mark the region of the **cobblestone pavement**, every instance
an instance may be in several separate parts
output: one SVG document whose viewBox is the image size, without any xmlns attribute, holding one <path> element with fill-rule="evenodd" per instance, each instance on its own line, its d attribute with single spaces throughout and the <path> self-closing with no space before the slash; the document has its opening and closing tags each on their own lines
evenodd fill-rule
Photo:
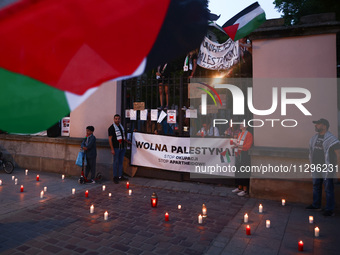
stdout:
<svg viewBox="0 0 340 255">
<path fill-rule="evenodd" d="M 15 169 L 13 175 L 19 180 L 16 186 L 11 175 L 0 173 L 3 184 L 0 188 L 0 254 L 7 254 L 211 254 L 298 254 L 298 241 L 304 240 L 304 254 L 339 254 L 337 247 L 340 240 L 337 230 L 340 225 L 340 216 L 326 218 L 320 216 L 320 212 L 309 212 L 303 209 L 305 205 L 289 204 L 283 207 L 276 201 L 262 201 L 252 198 L 240 198 L 230 192 L 232 188 L 222 186 L 139 178 L 130 178 L 131 197 L 125 183 L 115 184 L 109 182 L 80 185 L 75 177 L 66 177 L 63 181 L 60 174 L 55 174 L 30 171 L 26 177 L 23 169 Z M 203 224 L 198 224 L 198 216 L 202 211 L 203 202 L 207 207 L 208 217 L 203 220 Z M 249 216 L 249 223 L 252 235 L 246 236 L 243 217 L 246 212 Z M 153 192 L 157 193 L 159 199 L 157 208 L 150 208 L 150 197 Z M 313 238 L 313 232 L 316 224 L 320 229 L 320 238 Z M 271 228 L 265 228 L 265 219 L 271 219 Z M 258 204 L 263 203 L 264 213 L 258 213 Z M 314 225 L 308 222 L 308 215 L 314 215 Z M 47 186 L 47 191 L 41 200 L 40 193 Z M 104 211 L 108 211 L 108 220 L 104 220 Z M 90 213 L 90 205 L 94 205 L 94 214 Z M 169 213 L 169 221 L 165 221 L 165 212 Z M 40 174 L 40 182 L 36 181 L 36 174 Z M 85 197 L 85 189 L 89 190 L 89 197 Z M 20 192 L 20 185 L 24 185 L 24 192 Z M 75 195 L 71 194 L 72 187 L 76 189 Z M 106 187 L 105 191 L 101 190 L 104 183 Z M 179 203 L 183 208 L 178 209 Z"/>
</svg>

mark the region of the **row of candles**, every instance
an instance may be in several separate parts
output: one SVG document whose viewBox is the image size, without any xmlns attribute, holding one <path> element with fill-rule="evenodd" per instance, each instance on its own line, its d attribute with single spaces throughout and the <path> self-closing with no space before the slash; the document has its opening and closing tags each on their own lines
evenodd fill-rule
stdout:
<svg viewBox="0 0 340 255">
<path fill-rule="evenodd" d="M 314 230 L 314 235 L 315 237 L 319 237 L 320 235 L 320 231 L 319 227 L 315 227 Z M 304 245 L 302 240 L 301 239 L 298 243 L 298 251 L 303 251 L 303 245 Z M 250 225 L 247 225 L 246 228 L 246 235 L 251 235 L 251 230 Z M 249 219 L 249 217 L 247 213 L 246 212 L 243 219 L 244 223 L 248 223 Z M 310 215 L 308 219 L 310 224 L 313 224 L 314 222 L 314 217 Z M 263 205 L 261 204 L 259 204 L 259 213 L 263 213 Z M 266 220 L 266 228 L 270 228 L 270 220 Z M 285 199 L 282 199 L 282 206 L 285 206 L 286 202 Z"/>
<path fill-rule="evenodd" d="M 207 209 L 204 203 L 202 206 L 202 214 L 198 214 L 198 223 L 201 224 L 203 223 L 203 218 L 207 217 Z M 151 207 L 155 208 L 156 206 L 157 208 L 158 198 L 156 194 L 157 193 L 153 193 L 151 197 Z M 320 233 L 320 229 L 316 226 L 314 230 L 314 235 L 315 237 L 319 237 Z M 132 195 L 132 191 L 129 187 L 130 185 L 128 181 L 125 186 L 128 190 L 129 197 L 130 196 Z M 301 240 L 298 244 L 298 249 L 299 251 L 303 251 L 303 243 Z M 249 225 L 247 225 L 246 228 L 246 235 L 251 235 L 251 230 Z M 40 198 L 44 198 L 44 193 L 47 192 L 47 187 L 44 187 L 44 189 L 40 194 Z M 247 213 L 244 216 L 244 223 L 248 223 L 249 219 L 249 217 Z M 165 214 L 165 221 L 169 221 L 169 214 L 167 211 Z M 314 221 L 313 216 L 309 216 L 309 222 L 311 225 Z M 261 203 L 259 206 L 259 213 L 263 213 L 263 207 Z M 109 212 L 105 211 L 104 216 L 104 220 L 108 220 L 108 213 Z M 270 228 L 270 220 L 266 220 L 266 228 Z M 91 205 L 90 210 L 90 214 L 94 213 L 94 205 Z M 15 181 L 15 185 L 17 185 L 18 181 L 18 179 L 14 177 L 13 175 L 11 179 Z M 282 206 L 285 206 L 287 200 L 283 199 L 281 201 Z M 87 189 L 85 192 L 85 197 L 89 197 L 88 196 L 89 193 Z M 36 177 L 36 181 L 40 181 L 40 177 L 38 174 Z M 102 187 L 102 191 L 106 191 L 106 187 L 104 184 Z M 22 193 L 24 190 L 24 188 L 22 184 L 20 190 Z M 72 189 L 72 193 L 74 196 L 75 192 L 75 188 Z M 25 175 L 28 175 L 28 170 L 26 169 L 25 171 Z M 63 175 L 61 176 L 62 180 L 64 180 L 65 176 Z M 182 205 L 178 205 L 178 209 L 180 210 Z M 2 184 L 2 180 L 0 180 L 0 187 Z M 109 197 L 113 196 L 111 195 L 113 194 L 109 193 Z"/>
</svg>

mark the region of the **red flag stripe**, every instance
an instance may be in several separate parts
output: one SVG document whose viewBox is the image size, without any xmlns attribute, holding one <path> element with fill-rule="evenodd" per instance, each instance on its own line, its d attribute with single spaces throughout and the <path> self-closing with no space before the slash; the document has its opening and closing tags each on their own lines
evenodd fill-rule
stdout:
<svg viewBox="0 0 340 255">
<path fill-rule="evenodd" d="M 78 94 L 82 94 L 90 88 L 98 85 L 102 82 L 122 76 L 132 74 L 150 51 L 156 39 L 165 17 L 170 0 L 163 1 L 151 0 L 144 1 L 108 0 L 45 0 L 41 1 L 31 1 L 24 9 L 20 8 L 15 13 L 0 20 L 0 38 L 7 38 L 0 41 L 0 67 L 31 77 L 59 89 Z M 97 79 L 99 72 L 101 79 Z"/>
</svg>

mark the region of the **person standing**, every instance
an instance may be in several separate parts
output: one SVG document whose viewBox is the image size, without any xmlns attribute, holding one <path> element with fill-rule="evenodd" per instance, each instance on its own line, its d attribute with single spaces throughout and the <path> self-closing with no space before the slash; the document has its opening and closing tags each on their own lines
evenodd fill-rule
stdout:
<svg viewBox="0 0 340 255">
<path fill-rule="evenodd" d="M 310 139 L 309 148 L 309 158 L 311 166 L 315 169 L 324 169 L 324 165 L 327 171 L 312 171 L 313 181 L 313 203 L 305 208 L 308 209 L 317 210 L 321 209 L 322 187 L 323 182 L 324 186 L 326 195 L 326 207 L 323 213 L 324 216 L 333 216 L 334 206 L 335 206 L 334 191 L 334 178 L 336 178 L 336 165 L 340 166 L 340 141 L 333 134 L 328 131 L 330 125 L 329 124 L 328 120 L 322 118 L 314 122 L 316 134 Z"/>
<path fill-rule="evenodd" d="M 91 173 L 91 183 L 95 183 L 96 163 L 97 152 L 96 147 L 96 138 L 93 134 L 94 130 L 94 126 L 87 126 L 86 129 L 86 136 L 84 140 L 82 142 L 81 147 L 84 151 L 86 156 L 87 163 L 85 171 L 85 176 L 87 179 L 87 177 L 90 171 Z"/>
<path fill-rule="evenodd" d="M 241 167 L 251 166 L 251 159 L 248 151 L 251 147 L 253 143 L 253 135 L 247 130 L 247 126 L 243 124 L 240 125 L 241 132 L 238 136 L 236 144 L 234 145 L 236 157 L 236 163 L 235 163 L 237 170 L 235 174 L 235 182 L 238 187 L 231 191 L 234 193 L 237 193 L 238 196 L 244 196 L 249 193 L 250 175 L 252 173 L 244 171 L 247 169 L 241 169 Z"/>
<path fill-rule="evenodd" d="M 129 179 L 125 177 L 123 175 L 123 165 L 124 157 L 126 149 L 126 133 L 122 125 L 121 124 L 121 118 L 119 114 L 114 115 L 114 121 L 112 125 L 108 128 L 109 144 L 110 144 L 111 152 L 113 156 L 113 180 L 116 185 L 120 182 L 118 181 L 125 181 Z"/>
</svg>

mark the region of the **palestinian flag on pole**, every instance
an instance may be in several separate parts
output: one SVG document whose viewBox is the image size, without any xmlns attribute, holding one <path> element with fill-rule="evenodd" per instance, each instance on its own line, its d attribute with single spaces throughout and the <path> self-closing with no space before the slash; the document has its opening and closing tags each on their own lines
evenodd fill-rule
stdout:
<svg viewBox="0 0 340 255">
<path fill-rule="evenodd" d="M 256 2 L 246 8 L 226 22 L 222 27 L 223 29 L 229 36 L 232 40 L 236 41 L 248 35 L 262 24 L 263 24 L 266 19 L 265 13 L 264 11 L 257 2 Z"/>
<path fill-rule="evenodd" d="M 208 13 L 206 0 L 134 0 L 130 1 L 119 0 L 10 0 L 5 4 L 0 4 L 0 107 L 0 130 L 12 133 L 35 133 L 47 129 L 74 109 L 94 92 L 99 85 L 106 81 L 137 76 L 150 69 L 186 53 L 199 46 L 207 30 Z"/>
</svg>

